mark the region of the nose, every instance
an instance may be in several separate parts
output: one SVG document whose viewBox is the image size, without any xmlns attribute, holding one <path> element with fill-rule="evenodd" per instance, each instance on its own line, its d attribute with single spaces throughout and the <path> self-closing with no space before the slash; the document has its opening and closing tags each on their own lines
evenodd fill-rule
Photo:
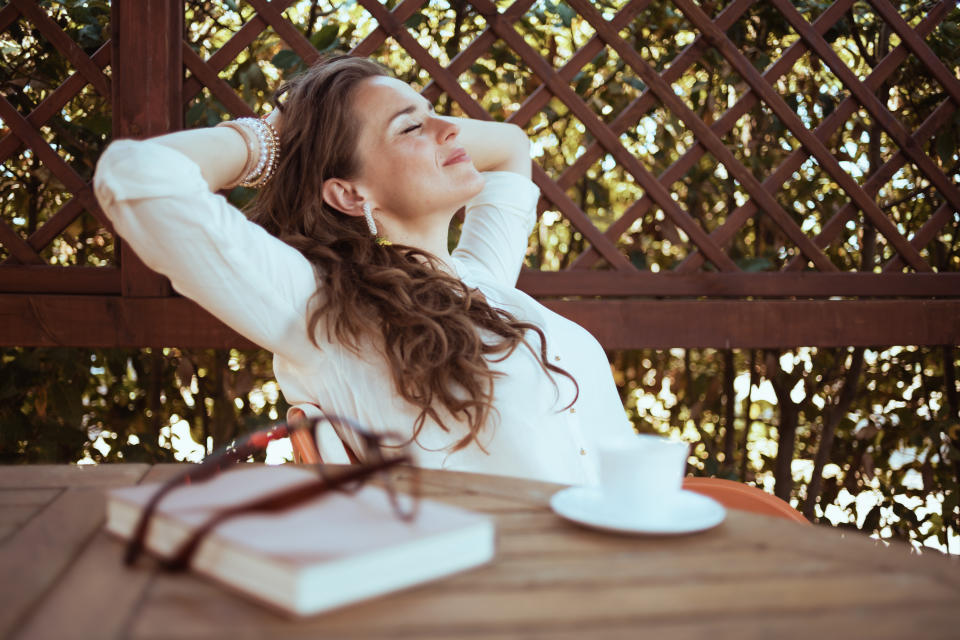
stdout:
<svg viewBox="0 0 960 640">
<path fill-rule="evenodd" d="M 437 122 L 437 138 L 440 143 L 444 143 L 455 139 L 459 133 L 460 127 L 455 122 L 442 118 L 435 118 Z"/>
</svg>

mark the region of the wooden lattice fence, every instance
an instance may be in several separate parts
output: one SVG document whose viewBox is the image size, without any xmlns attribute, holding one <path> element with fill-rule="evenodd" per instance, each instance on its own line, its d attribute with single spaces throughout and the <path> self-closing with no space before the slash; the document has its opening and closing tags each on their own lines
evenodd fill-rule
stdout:
<svg viewBox="0 0 960 640">
<path fill-rule="evenodd" d="M 932 140 L 953 121 L 960 102 L 959 74 L 935 53 L 928 39 L 957 6 L 951 1 L 925 3 L 904 20 L 903 5 L 886 0 L 838 0 L 814 15 L 789 0 L 712 2 L 672 0 L 669 10 L 683 17 L 685 43 L 670 61 L 650 60 L 637 17 L 664 2 L 568 0 L 562 5 L 531 0 L 450 2 L 357 0 L 367 29 L 339 30 L 342 45 L 356 55 L 381 57 L 400 48 L 418 69 L 424 95 L 472 118 L 492 117 L 473 76 L 496 47 L 521 74 L 520 96 L 504 116 L 534 133 L 560 109 L 582 130 L 582 142 L 559 170 L 535 159 L 534 179 L 542 191 L 540 212 L 567 225 L 580 247 L 558 270 L 527 268 L 519 286 L 591 329 L 606 347 L 766 347 L 960 343 L 960 264 L 931 247 L 955 244 L 960 231 L 960 192 L 956 172 L 956 140 L 935 152 Z M 252 102 L 225 79 L 228 69 L 251 68 L 250 48 L 268 31 L 296 59 L 308 64 L 319 57 L 317 33 L 307 34 L 284 14 L 310 2 L 250 0 L 232 12 L 236 29 L 218 46 L 190 41 L 183 2 L 172 0 L 113 0 L 109 10 L 109 40 L 94 50 L 57 20 L 59 3 L 12 0 L 0 10 L 0 33 L 12 41 L 44 38 L 69 69 L 61 85 L 38 90 L 28 78 L 2 77 L 0 163 L 22 159 L 56 178 L 55 213 L 41 220 L 24 219 L 12 207 L 31 190 L 28 179 L 5 166 L 0 225 L 0 343 L 10 345 L 133 346 L 242 346 L 247 343 L 189 301 L 176 296 L 165 279 L 149 271 L 113 237 L 93 197 L 90 182 L 95 158 L 64 138 L 73 130 L 60 114 L 77 99 L 98 106 L 114 137 L 146 137 L 184 127 L 186 110 L 204 96 L 232 117 L 253 115 Z M 840 24 L 855 24 L 854 9 L 884 23 L 891 44 L 864 74 L 851 68 L 834 36 Z M 917 124 L 904 124 L 901 111 L 880 95 L 908 59 L 940 94 Z M 775 15 L 795 34 L 775 58 L 760 60 L 737 45 L 737 35 L 761 10 Z M 565 56 L 548 56 L 530 43 L 530 22 L 548 9 L 575 23 L 583 37 Z M 743 118 L 761 109 L 780 131 L 779 161 L 769 170 L 758 168 L 744 152 Z M 688 144 L 657 166 L 628 137 L 650 122 L 651 113 L 683 130 Z M 828 108 L 814 118 L 790 95 L 790 78 L 800 64 L 830 74 L 842 89 L 819 96 Z M 894 217 L 883 188 L 906 170 L 922 185 L 929 212 L 911 226 Z M 599 170 L 617 172 L 638 196 L 600 215 L 582 185 Z M 477 27 L 466 41 L 450 41 L 447 53 L 432 49 L 415 27 L 432 11 L 454 15 L 456 37 L 468 16 Z M 677 194 L 697 191 L 696 174 L 705 166 L 728 181 L 727 205 L 696 215 Z M 884 148 L 877 147 L 866 171 L 852 169 L 838 133 L 865 119 Z M 704 110 L 694 79 L 710 62 L 740 79 L 717 111 Z M 616 113 L 607 113 L 584 74 L 600 57 L 616 59 L 616 72 L 592 84 L 616 84 L 630 100 Z M 808 206 L 784 196 L 804 171 L 846 195 L 841 205 Z M 781 251 L 759 271 L 730 248 L 746 234 L 755 240 L 763 229 L 779 238 Z M 676 261 L 657 271 L 633 248 L 650 228 L 671 241 Z M 850 237 L 878 245 L 874 259 L 856 266 L 837 257 Z M 57 257 L 65 233 L 75 248 Z M 535 140 L 541 154 L 564 155 Z"/>
</svg>

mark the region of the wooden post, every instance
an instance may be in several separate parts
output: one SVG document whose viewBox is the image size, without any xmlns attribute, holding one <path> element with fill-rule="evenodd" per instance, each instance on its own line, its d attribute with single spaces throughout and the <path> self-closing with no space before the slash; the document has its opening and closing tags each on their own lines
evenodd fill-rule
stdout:
<svg viewBox="0 0 960 640">
<path fill-rule="evenodd" d="M 181 45 L 183 29 L 183 2 L 179 0 L 114 0 L 112 6 L 113 138 L 145 138 L 181 129 L 183 124 L 182 90 L 183 66 Z M 133 297 L 162 297 L 171 295 L 169 280 L 148 269 L 133 252 L 118 242 L 122 274 L 122 295 Z"/>
</svg>

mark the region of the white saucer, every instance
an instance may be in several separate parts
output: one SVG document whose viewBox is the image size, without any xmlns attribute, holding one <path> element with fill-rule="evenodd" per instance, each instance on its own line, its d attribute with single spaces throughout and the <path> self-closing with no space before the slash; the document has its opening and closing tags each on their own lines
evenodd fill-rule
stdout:
<svg viewBox="0 0 960 640">
<path fill-rule="evenodd" d="M 670 497 L 669 501 L 652 510 L 632 510 L 627 506 L 604 497 L 597 487 L 572 487 L 553 494 L 550 502 L 552 509 L 560 516 L 583 525 L 598 529 L 626 533 L 665 535 L 673 535 L 697 532 L 717 526 L 724 520 L 726 512 L 723 506 L 711 498 L 691 491 L 682 490 Z"/>
</svg>

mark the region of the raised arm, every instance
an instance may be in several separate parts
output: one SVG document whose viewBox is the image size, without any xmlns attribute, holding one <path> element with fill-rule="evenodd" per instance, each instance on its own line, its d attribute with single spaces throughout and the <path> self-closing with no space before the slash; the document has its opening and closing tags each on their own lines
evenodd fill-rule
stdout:
<svg viewBox="0 0 960 640">
<path fill-rule="evenodd" d="M 181 131 L 153 138 L 152 141 L 176 150 L 185 155 L 198 166 L 211 191 L 217 191 L 236 182 L 247 163 L 249 151 L 248 146 L 242 135 L 235 128 L 217 127 Z M 279 110 L 274 110 L 267 119 L 275 129 L 280 129 Z"/>
<path fill-rule="evenodd" d="M 517 126 L 509 123 L 471 119 L 456 118 L 440 116 L 445 119 L 456 123 L 460 129 L 459 141 L 470 156 L 476 168 L 481 172 L 492 171 L 507 171 L 517 173 L 530 179 L 531 173 L 530 142 L 525 132 Z"/>
<path fill-rule="evenodd" d="M 274 352 L 294 359 L 312 349 L 306 329 L 306 305 L 318 288 L 312 266 L 300 252 L 267 233 L 213 191 L 238 179 L 249 157 L 242 134 L 222 127 L 176 133 L 142 141 L 121 140 L 111 143 L 100 159 L 94 180 L 95 194 L 115 230 L 149 267 L 169 277 L 177 291 L 195 301 L 249 339 Z"/>
<path fill-rule="evenodd" d="M 485 175 L 486 186 L 466 207 L 467 212 L 458 245 L 452 254 L 463 262 L 479 266 L 500 284 L 511 287 L 515 285 L 527 247 L 529 235 L 535 223 L 539 189 L 530 181 L 531 173 L 530 143 L 524 131 L 513 124 L 478 120 L 452 119 L 460 128 L 459 142 L 471 157 L 476 168 L 482 172 L 499 172 Z"/>
</svg>

